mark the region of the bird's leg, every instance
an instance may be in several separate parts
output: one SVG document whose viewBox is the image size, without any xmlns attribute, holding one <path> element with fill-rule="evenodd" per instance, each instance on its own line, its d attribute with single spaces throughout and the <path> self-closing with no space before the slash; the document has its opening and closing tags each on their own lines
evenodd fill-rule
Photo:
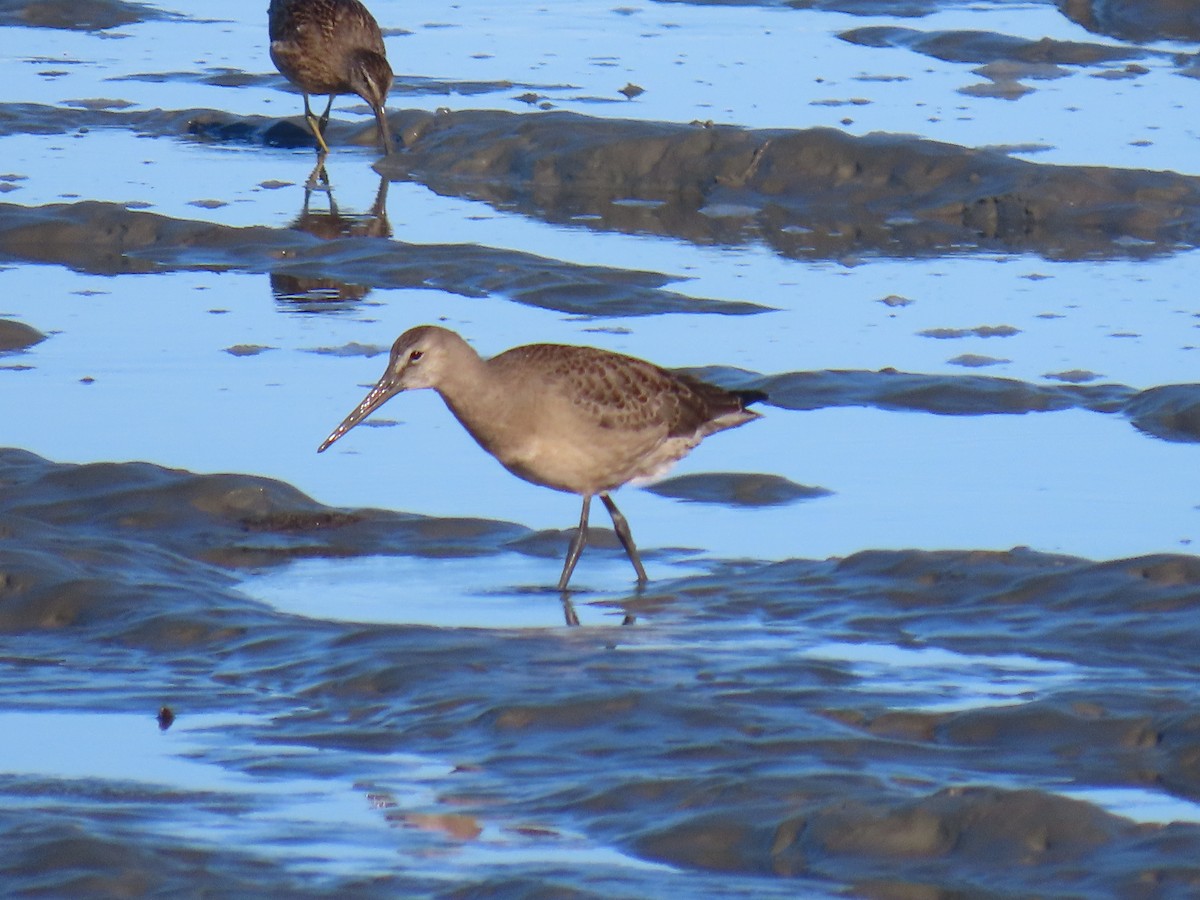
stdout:
<svg viewBox="0 0 1200 900">
<path fill-rule="evenodd" d="M 304 92 L 304 109 L 306 121 L 314 135 L 318 145 L 318 156 L 322 158 L 330 151 L 323 137 L 324 124 L 328 122 L 329 110 L 332 104 L 332 95 L 330 98 L 329 103 L 320 123 L 314 116 L 310 108 L 309 95 Z M 319 158 L 318 165 L 323 160 Z"/>
<path fill-rule="evenodd" d="M 328 99 L 326 108 L 319 120 L 319 123 L 322 134 L 327 127 L 330 117 L 333 100 L 335 95 L 330 94 Z"/>
<path fill-rule="evenodd" d="M 600 497 L 611 517 L 617 537 L 624 548 L 637 573 L 637 581 L 639 585 L 644 584 L 648 579 L 631 535 L 627 521 L 617 508 L 608 493 L 602 492 Z"/>
<path fill-rule="evenodd" d="M 587 532 L 591 495 L 583 495 L 581 515 L 578 528 L 570 544 L 558 586 L 558 591 L 566 591 L 569 580 L 581 553 L 587 541 Z"/>
</svg>

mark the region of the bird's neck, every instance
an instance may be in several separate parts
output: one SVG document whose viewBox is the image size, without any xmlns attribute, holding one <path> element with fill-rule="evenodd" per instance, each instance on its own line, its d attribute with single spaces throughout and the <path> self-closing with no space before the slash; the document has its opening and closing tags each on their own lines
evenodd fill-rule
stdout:
<svg viewBox="0 0 1200 900">
<path fill-rule="evenodd" d="M 474 435 L 488 418 L 494 416 L 497 405 L 503 401 L 504 387 L 489 374 L 487 361 L 479 356 L 465 341 L 454 353 L 448 364 L 444 366 L 435 388 L 446 404 L 466 429 Z"/>
</svg>

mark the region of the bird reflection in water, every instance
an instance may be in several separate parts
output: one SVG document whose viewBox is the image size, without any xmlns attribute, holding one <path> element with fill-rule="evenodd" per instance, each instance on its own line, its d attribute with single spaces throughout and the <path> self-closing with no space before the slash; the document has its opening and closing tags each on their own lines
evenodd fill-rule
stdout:
<svg viewBox="0 0 1200 900">
<path fill-rule="evenodd" d="M 568 593 L 562 592 L 561 599 L 565 625 L 569 627 L 580 627 L 581 623 L 573 603 Z M 625 612 L 621 622 L 621 626 L 630 626 L 636 624 L 636 615 L 630 612 Z M 644 591 L 644 585 L 640 584 L 636 588 L 635 596 L 640 596 Z"/>
<path fill-rule="evenodd" d="M 377 192 L 369 211 L 364 213 L 350 212 L 339 208 L 329 186 L 329 180 L 323 163 L 318 163 L 305 187 L 302 211 L 289 227 L 293 230 L 306 233 L 325 241 L 359 237 L 390 238 L 392 233 L 387 213 L 388 180 L 381 175 Z M 309 263 L 296 262 L 287 270 L 277 270 L 270 273 L 271 288 L 277 302 L 293 310 L 313 312 L 348 308 L 355 302 L 363 299 L 371 289 L 371 285 L 345 282 L 321 273 L 323 261 L 319 258 Z M 313 193 L 324 193 L 327 198 L 327 209 L 314 209 Z"/>
</svg>

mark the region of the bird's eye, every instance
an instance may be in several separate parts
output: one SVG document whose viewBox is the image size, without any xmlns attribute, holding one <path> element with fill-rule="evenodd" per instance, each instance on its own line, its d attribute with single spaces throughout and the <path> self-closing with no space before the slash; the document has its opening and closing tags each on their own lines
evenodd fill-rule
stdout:
<svg viewBox="0 0 1200 900">
<path fill-rule="evenodd" d="M 415 363 L 420 361 L 423 356 L 423 351 L 419 350 L 413 350 L 409 356 L 409 364 Z"/>
</svg>

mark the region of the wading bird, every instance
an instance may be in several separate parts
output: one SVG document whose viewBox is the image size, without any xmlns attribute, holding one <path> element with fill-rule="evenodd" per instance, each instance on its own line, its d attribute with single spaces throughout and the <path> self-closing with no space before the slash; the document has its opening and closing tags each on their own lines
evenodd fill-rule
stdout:
<svg viewBox="0 0 1200 900">
<path fill-rule="evenodd" d="M 277 69 L 303 92 L 305 117 L 323 155 L 330 151 L 324 137 L 334 96 L 356 93 L 373 108 L 385 155 L 392 152 L 392 138 L 387 125 L 385 103 L 393 82 L 393 72 L 387 60 L 382 36 L 376 20 L 359 0 L 271 0 L 268 11 L 269 21 L 270 56 Z M 309 94 L 329 95 L 326 109 L 319 119 L 313 116 L 309 103 Z"/>
<path fill-rule="evenodd" d="M 612 519 L 616 534 L 634 567 L 639 585 L 648 580 L 626 521 L 609 494 L 625 483 L 657 477 L 712 433 L 744 424 L 760 416 L 745 406 L 766 396 L 758 392 L 726 390 L 635 358 L 596 348 L 555 344 L 526 344 L 485 360 L 455 332 L 428 324 L 405 331 L 393 345 L 386 371 L 369 393 L 317 449 L 322 452 L 394 395 L 406 390 L 433 388 L 473 438 L 511 472 L 526 481 L 582 496 L 580 523 L 569 547 L 557 589 L 564 592 L 586 541 L 591 497 L 599 495 Z"/>
</svg>

